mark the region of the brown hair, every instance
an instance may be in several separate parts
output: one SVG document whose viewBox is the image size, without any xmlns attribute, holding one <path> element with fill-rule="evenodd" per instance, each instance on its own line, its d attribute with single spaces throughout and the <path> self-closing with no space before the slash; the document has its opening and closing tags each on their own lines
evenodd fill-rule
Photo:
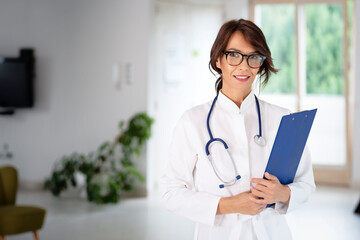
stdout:
<svg viewBox="0 0 360 240">
<path fill-rule="evenodd" d="M 264 35 L 260 28 L 252 22 L 248 20 L 241 19 L 239 20 L 231 20 L 223 24 L 219 31 L 211 49 L 209 67 L 210 71 L 214 70 L 221 75 L 216 81 L 215 86 L 217 93 L 217 95 L 222 87 L 222 71 L 216 65 L 216 60 L 224 55 L 223 51 L 225 51 L 230 38 L 235 31 L 239 31 L 243 34 L 245 38 L 255 49 L 259 54 L 264 55 L 266 59 L 260 69 L 259 68 L 260 80 L 263 87 L 267 84 L 272 71 L 272 73 L 276 73 L 278 70 L 274 68 L 270 50 L 268 46 Z"/>
</svg>

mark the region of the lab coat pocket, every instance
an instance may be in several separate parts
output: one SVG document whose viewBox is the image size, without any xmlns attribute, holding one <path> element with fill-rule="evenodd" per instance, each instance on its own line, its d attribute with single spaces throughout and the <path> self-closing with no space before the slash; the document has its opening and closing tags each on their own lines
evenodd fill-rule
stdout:
<svg viewBox="0 0 360 240">
<path fill-rule="evenodd" d="M 197 190 L 200 191 L 205 191 L 210 193 L 214 193 L 213 189 L 216 184 L 220 184 L 219 183 L 213 170 L 211 166 L 211 164 L 206 154 L 200 153 L 198 154 L 197 155 L 197 159 L 194 171 L 194 184 Z"/>
</svg>

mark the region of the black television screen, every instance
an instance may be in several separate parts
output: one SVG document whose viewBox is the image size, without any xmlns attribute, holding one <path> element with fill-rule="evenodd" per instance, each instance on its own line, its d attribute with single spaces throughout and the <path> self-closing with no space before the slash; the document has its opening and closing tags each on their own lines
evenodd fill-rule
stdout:
<svg viewBox="0 0 360 240">
<path fill-rule="evenodd" d="M 34 59 L 32 50 L 21 50 L 20 57 L 18 58 L 0 58 L 0 107 L 11 108 L 21 108 L 32 107 L 34 103 L 33 83 L 34 73 Z"/>
</svg>

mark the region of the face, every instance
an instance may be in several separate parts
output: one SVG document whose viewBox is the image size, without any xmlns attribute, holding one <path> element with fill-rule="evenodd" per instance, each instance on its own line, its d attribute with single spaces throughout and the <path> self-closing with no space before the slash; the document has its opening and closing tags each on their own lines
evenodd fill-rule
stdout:
<svg viewBox="0 0 360 240">
<path fill-rule="evenodd" d="M 226 95 L 239 94 L 239 93 L 246 96 L 250 93 L 252 84 L 260 68 L 251 68 L 248 64 L 246 56 L 243 60 L 239 65 L 235 66 L 229 65 L 226 59 L 226 55 L 225 54 L 216 61 L 216 66 L 222 70 L 222 77 L 223 81 L 222 92 Z M 225 51 L 230 51 L 239 52 L 246 55 L 257 53 L 253 46 L 247 41 L 241 32 L 237 31 L 236 30 L 230 38 Z"/>
</svg>

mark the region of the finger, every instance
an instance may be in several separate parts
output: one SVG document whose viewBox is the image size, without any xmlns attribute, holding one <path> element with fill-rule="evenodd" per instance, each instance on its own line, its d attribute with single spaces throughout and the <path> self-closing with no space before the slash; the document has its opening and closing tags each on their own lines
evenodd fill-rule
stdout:
<svg viewBox="0 0 360 240">
<path fill-rule="evenodd" d="M 265 193 L 263 194 L 267 194 L 271 193 L 271 191 L 268 186 L 260 185 L 262 184 L 258 184 L 254 187 L 251 187 L 259 191 Z"/>
<path fill-rule="evenodd" d="M 267 203 L 265 199 L 258 199 L 254 197 L 249 197 L 250 200 L 258 204 L 267 204 Z"/>
<path fill-rule="evenodd" d="M 262 212 L 264 210 L 262 209 L 257 209 L 256 212 L 256 214 L 258 214 Z"/>
<path fill-rule="evenodd" d="M 254 196 L 262 198 L 265 198 L 265 194 L 262 192 L 253 187 L 251 187 L 252 191 L 251 192 Z"/>
<path fill-rule="evenodd" d="M 267 205 L 261 205 L 261 207 L 259 209 L 260 212 L 264 210 L 266 206 Z"/>
<path fill-rule="evenodd" d="M 266 186 L 269 180 L 265 179 L 257 178 L 253 178 L 249 181 L 252 183 L 260 184 Z"/>
<path fill-rule="evenodd" d="M 265 175 L 266 179 L 271 180 L 278 181 L 278 178 L 274 175 L 271 174 L 267 172 L 265 172 Z"/>
</svg>

